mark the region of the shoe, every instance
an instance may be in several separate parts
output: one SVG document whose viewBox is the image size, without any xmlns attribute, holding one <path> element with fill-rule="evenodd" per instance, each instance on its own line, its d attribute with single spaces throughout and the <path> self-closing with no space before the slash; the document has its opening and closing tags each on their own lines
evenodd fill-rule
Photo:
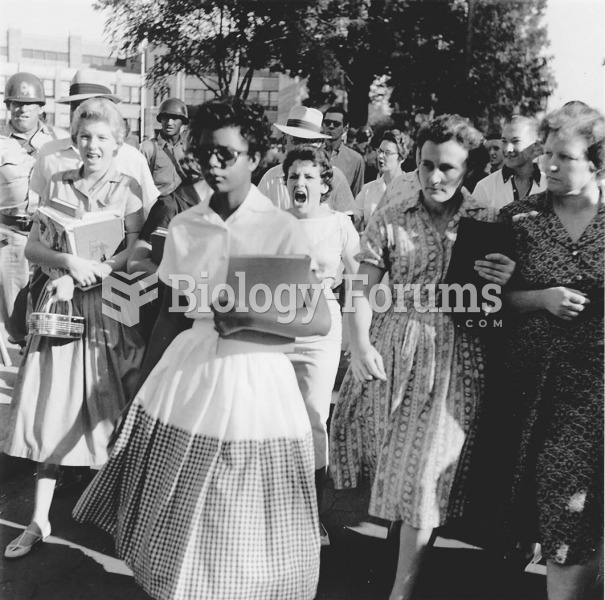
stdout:
<svg viewBox="0 0 605 600">
<path fill-rule="evenodd" d="M 23 533 L 8 544 L 4 553 L 4 557 L 8 559 L 15 559 L 26 555 L 39 543 L 46 539 L 51 534 L 51 527 L 49 523 L 43 533 L 36 523 L 31 523 Z"/>
<path fill-rule="evenodd" d="M 323 525 L 324 524 L 320 523 L 320 539 L 321 545 L 322 547 L 326 546 L 330 546 L 330 539 L 327 531 Z"/>
</svg>

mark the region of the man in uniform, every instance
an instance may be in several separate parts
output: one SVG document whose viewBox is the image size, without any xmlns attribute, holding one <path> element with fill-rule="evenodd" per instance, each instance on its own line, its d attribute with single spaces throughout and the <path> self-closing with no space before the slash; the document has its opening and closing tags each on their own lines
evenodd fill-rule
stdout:
<svg viewBox="0 0 605 600">
<path fill-rule="evenodd" d="M 168 98 L 160 104 L 157 119 L 161 126 L 161 130 L 158 136 L 151 140 L 144 141 L 139 148 L 147 161 L 155 184 L 162 196 L 169 194 L 175 190 L 181 183 L 190 184 L 200 179 L 201 171 L 195 168 L 193 160 L 188 155 L 186 141 L 185 126 L 189 123 L 187 106 L 179 98 Z"/>
<path fill-rule="evenodd" d="M 0 134 L 0 325 L 11 337 L 14 342 L 24 345 L 25 329 L 25 315 L 27 307 L 27 286 L 29 278 L 29 265 L 24 255 L 28 232 L 31 227 L 31 218 L 38 204 L 37 195 L 29 191 L 29 180 L 37 154 L 44 145 L 52 141 L 66 138 L 70 135 L 65 131 L 48 126 L 40 119 L 45 97 L 42 81 L 31 73 L 19 72 L 10 77 L 5 84 L 4 100 L 10 115 L 9 122 Z"/>
</svg>

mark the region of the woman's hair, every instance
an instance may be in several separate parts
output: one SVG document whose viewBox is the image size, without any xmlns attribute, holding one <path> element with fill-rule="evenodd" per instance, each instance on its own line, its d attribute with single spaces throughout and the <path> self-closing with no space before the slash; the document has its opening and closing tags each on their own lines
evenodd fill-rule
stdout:
<svg viewBox="0 0 605 600">
<path fill-rule="evenodd" d="M 193 152 L 196 156 L 203 130 L 215 131 L 225 127 L 234 127 L 239 128 L 240 135 L 248 142 L 248 153 L 252 158 L 258 152 L 261 160 L 270 147 L 271 139 L 271 126 L 265 115 L 263 107 L 258 104 L 245 101 L 238 98 L 231 98 L 220 101 L 214 100 L 201 105 L 190 122 L 190 143 Z"/>
<path fill-rule="evenodd" d="M 552 132 L 564 137 L 581 137 L 585 139 L 587 144 L 587 157 L 599 171 L 605 164 L 605 116 L 599 111 L 579 101 L 568 103 L 561 108 L 549 113 L 543 120 L 540 126 L 540 132 L 543 142 Z"/>
<path fill-rule="evenodd" d="M 393 143 L 397 146 L 398 154 L 399 152 L 400 161 L 406 160 L 409 154 L 413 144 L 411 137 L 408 134 L 396 129 L 385 131 L 381 141 L 385 141 Z"/>
<path fill-rule="evenodd" d="M 425 124 L 419 131 L 417 138 L 417 147 L 421 150 L 425 142 L 430 141 L 437 144 L 444 143 L 451 140 L 455 141 L 469 152 L 478 147 L 483 143 L 483 135 L 473 126 L 469 120 L 456 114 L 451 115 L 447 114 L 436 117 Z"/>
<path fill-rule="evenodd" d="M 289 171 L 295 161 L 309 161 L 314 165 L 319 167 L 320 175 L 322 182 L 326 185 L 328 189 L 326 193 L 322 195 L 322 202 L 333 188 L 332 184 L 333 180 L 333 169 L 329 159 L 326 153 L 323 149 L 308 145 L 303 145 L 295 147 L 287 153 L 283 163 L 284 181 L 287 181 Z"/>
<path fill-rule="evenodd" d="M 83 121 L 101 121 L 108 124 L 117 143 L 121 145 L 126 137 L 126 126 L 122 115 L 114 103 L 110 100 L 106 98 L 91 98 L 81 103 L 73 114 L 70 130 L 72 140 L 75 145 L 77 142 L 77 134 Z"/>
</svg>

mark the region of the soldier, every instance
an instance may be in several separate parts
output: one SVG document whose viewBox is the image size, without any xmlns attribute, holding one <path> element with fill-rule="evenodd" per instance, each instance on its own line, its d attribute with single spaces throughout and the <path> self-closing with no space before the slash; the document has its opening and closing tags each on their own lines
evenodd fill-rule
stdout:
<svg viewBox="0 0 605 600">
<path fill-rule="evenodd" d="M 17 344 L 24 345 L 25 329 L 25 314 L 27 307 L 27 285 L 29 277 L 29 265 L 24 256 L 24 250 L 31 223 L 31 217 L 37 205 L 37 195 L 28 189 L 31 172 L 38 152 L 47 142 L 68 137 L 68 132 L 47 125 L 40 119 L 42 108 L 46 101 L 42 81 L 32 74 L 20 71 L 7 80 L 4 93 L 4 101 L 10 113 L 10 121 L 0 134 L 0 324 Z"/>
<path fill-rule="evenodd" d="M 157 119 L 161 124 L 161 130 L 157 137 L 151 140 L 144 141 L 140 146 L 140 150 L 147 160 L 154 182 L 162 196 L 169 194 L 175 190 L 181 183 L 192 184 L 200 178 L 200 170 L 196 169 L 193 162 L 188 156 L 185 131 L 185 126 L 189 123 L 187 107 L 179 98 L 168 98 L 160 104 Z"/>
</svg>

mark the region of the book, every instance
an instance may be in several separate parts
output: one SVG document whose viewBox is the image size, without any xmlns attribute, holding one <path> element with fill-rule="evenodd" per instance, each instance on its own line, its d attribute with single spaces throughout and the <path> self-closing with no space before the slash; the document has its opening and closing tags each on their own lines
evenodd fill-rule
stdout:
<svg viewBox="0 0 605 600">
<path fill-rule="evenodd" d="M 76 218 L 82 218 L 84 214 L 83 209 L 79 206 L 74 205 L 59 198 L 53 198 L 49 200 L 49 206 L 53 209 L 60 212 L 69 217 Z"/>
<path fill-rule="evenodd" d="M 124 238 L 123 218 L 110 211 L 99 211 L 95 213 L 86 213 L 80 218 L 69 216 L 63 212 L 51 206 L 43 206 L 38 209 L 40 217 L 40 238 L 45 245 L 54 250 L 68 253 L 91 260 L 102 261 L 114 255 Z"/>
<path fill-rule="evenodd" d="M 151 260 L 157 265 L 159 265 L 162 259 L 166 238 L 168 233 L 168 229 L 163 227 L 157 227 L 152 233 L 150 237 L 151 245 Z"/>
<path fill-rule="evenodd" d="M 279 299 L 282 305 L 286 302 L 290 302 L 293 309 L 303 308 L 305 304 L 305 295 L 298 286 L 309 283 L 311 264 L 311 257 L 300 255 L 273 256 L 256 255 L 234 256 L 230 257 L 226 284 L 234 291 L 235 306 L 246 307 L 250 323 L 247 328 L 228 335 L 221 335 L 224 344 L 219 341 L 219 356 L 223 353 L 229 341 L 246 342 L 251 346 L 245 351 L 254 351 L 253 346 L 260 343 L 267 351 L 284 352 L 293 351 L 294 337 L 263 331 L 264 321 L 255 321 L 253 304 L 261 307 L 269 304 L 274 308 L 279 285 L 294 286 L 295 293 L 294 297 L 285 296 Z"/>
</svg>

